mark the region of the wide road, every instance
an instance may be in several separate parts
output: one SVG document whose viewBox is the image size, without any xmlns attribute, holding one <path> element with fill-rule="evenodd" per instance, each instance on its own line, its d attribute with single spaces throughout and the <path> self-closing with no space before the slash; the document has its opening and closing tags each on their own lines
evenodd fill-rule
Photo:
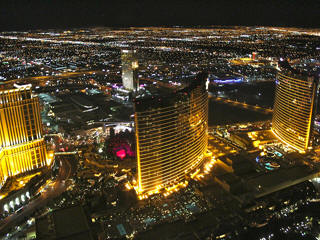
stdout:
<svg viewBox="0 0 320 240">
<path fill-rule="evenodd" d="M 273 110 L 271 109 L 263 108 L 259 106 L 251 105 L 242 102 L 234 101 L 229 99 L 218 97 L 216 97 L 212 96 L 209 92 L 209 99 L 211 99 L 214 101 L 223 103 L 228 104 L 233 106 L 250 110 L 254 111 L 268 115 L 273 113 Z"/>
<path fill-rule="evenodd" d="M 19 214 L 13 214 L 0 221 L 0 235 L 7 233 L 10 229 L 12 227 L 16 226 L 19 222 L 33 214 L 35 210 L 45 206 L 48 201 L 58 196 L 65 191 L 68 186 L 65 184 L 65 180 L 69 178 L 74 174 L 76 170 L 76 166 L 75 159 L 68 157 L 63 156 L 59 158 L 61 164 L 58 175 L 55 181 L 50 184 L 41 194 L 40 196 L 26 205 L 23 212 Z"/>
<path fill-rule="evenodd" d="M 41 82 L 52 81 L 71 78 L 80 77 L 86 75 L 93 75 L 91 74 L 100 75 L 116 75 L 114 74 L 108 73 L 104 71 L 96 70 L 89 70 L 87 71 L 72 72 L 60 73 L 56 74 L 58 75 L 42 76 L 37 76 L 24 78 L 16 79 L 9 80 L 4 83 L 9 84 L 13 84 L 17 82 L 25 82 L 29 83 L 36 82 L 40 83 Z M 161 81 L 149 78 L 139 78 L 139 81 L 142 81 L 155 82 L 160 86 L 162 87 L 176 89 L 178 86 L 169 83 L 164 81 Z"/>
<path fill-rule="evenodd" d="M 7 83 L 23 82 L 27 82 L 30 83 L 35 81 L 37 82 L 48 81 L 64 79 L 78 77 L 85 75 L 97 74 L 101 75 L 105 75 L 107 73 L 102 71 L 96 70 L 98 71 L 90 70 L 89 71 L 71 72 L 61 73 L 56 75 L 44 76 L 27 77 L 27 78 L 14 79 L 4 82 Z"/>
</svg>

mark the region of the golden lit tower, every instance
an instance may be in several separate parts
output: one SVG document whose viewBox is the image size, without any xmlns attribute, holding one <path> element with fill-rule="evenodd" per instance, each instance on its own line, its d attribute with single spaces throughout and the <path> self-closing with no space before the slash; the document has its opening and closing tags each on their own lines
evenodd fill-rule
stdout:
<svg viewBox="0 0 320 240">
<path fill-rule="evenodd" d="M 190 172 L 198 168 L 203 162 L 207 149 L 208 113 L 208 104 L 207 77 L 203 74 L 194 79 L 186 88 L 165 94 L 153 95 L 147 98 L 136 98 L 134 102 L 135 110 L 135 124 L 137 151 L 138 193 L 151 193 L 162 188 L 181 183 Z"/>
<path fill-rule="evenodd" d="M 4 90 L 0 91 L 0 185 L 1 187 L 8 177 L 28 172 L 46 166 L 46 149 L 43 137 L 41 118 L 40 113 L 39 100 L 37 96 L 33 95 L 30 86 L 26 86 L 16 89 Z"/>
<path fill-rule="evenodd" d="M 122 77 L 123 85 L 126 89 L 131 91 L 133 90 L 137 90 L 139 84 L 138 81 L 138 76 L 137 72 L 138 66 L 138 62 L 136 58 L 136 50 L 121 50 L 122 70 Z"/>
<path fill-rule="evenodd" d="M 309 75 L 307 74 L 292 68 L 287 61 L 279 61 L 279 66 L 276 83 L 276 91 L 272 124 L 272 128 L 273 132 L 281 141 L 300 152 L 305 152 L 312 148 L 312 138 L 313 126 L 316 104 L 315 105 L 318 85 L 318 77 L 315 75 Z"/>
</svg>

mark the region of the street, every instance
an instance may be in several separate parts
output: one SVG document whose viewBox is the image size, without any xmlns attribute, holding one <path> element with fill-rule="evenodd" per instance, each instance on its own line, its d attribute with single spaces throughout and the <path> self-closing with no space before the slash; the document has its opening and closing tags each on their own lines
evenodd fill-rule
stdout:
<svg viewBox="0 0 320 240">
<path fill-rule="evenodd" d="M 65 180 L 69 178 L 76 170 L 76 166 L 75 161 L 71 162 L 72 158 L 62 157 L 60 159 L 61 164 L 59 169 L 59 173 L 55 181 L 50 184 L 51 186 L 45 189 L 38 198 L 35 199 L 22 208 L 25 210 L 19 214 L 15 213 L 11 215 L 0 221 L 0 235 L 4 234 L 12 227 L 17 226 L 17 223 L 28 217 L 34 213 L 36 209 L 40 208 L 45 206 L 48 201 L 58 196 L 65 191 L 68 186 L 65 184 Z"/>
</svg>

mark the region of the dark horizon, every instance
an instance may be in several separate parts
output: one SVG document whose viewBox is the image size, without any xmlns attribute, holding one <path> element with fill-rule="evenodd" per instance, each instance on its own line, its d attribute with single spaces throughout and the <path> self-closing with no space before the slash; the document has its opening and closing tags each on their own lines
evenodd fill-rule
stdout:
<svg viewBox="0 0 320 240">
<path fill-rule="evenodd" d="M 225 26 L 267 26 L 290 27 L 300 27 L 315 28 L 319 26 L 320 1 L 312 0 L 283 1 L 271 0 L 267 2 L 248 0 L 241 1 L 231 0 L 219 0 L 214 2 L 209 0 L 162 1 L 132 0 L 134 1 L 122 0 L 109 2 L 96 0 L 92 1 L 88 1 L 82 0 L 78 1 L 72 0 L 66 1 L 34 0 L 36 1 L 18 0 L 2 0 L 0 4 L 0 31 L 71 28 L 94 27 L 137 27 L 160 26 L 214 26 L 218 25 Z"/>
</svg>

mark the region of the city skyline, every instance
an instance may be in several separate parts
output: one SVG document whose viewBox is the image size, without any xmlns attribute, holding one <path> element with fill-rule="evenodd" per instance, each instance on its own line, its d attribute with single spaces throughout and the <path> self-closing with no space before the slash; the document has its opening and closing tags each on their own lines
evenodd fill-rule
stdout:
<svg viewBox="0 0 320 240">
<path fill-rule="evenodd" d="M 288 240 L 318 240 L 320 233 L 320 120 L 319 108 L 320 30 L 315 28 L 260 26 L 212 26 L 128 27 L 104 27 L 72 28 L 77 21 L 70 21 L 68 28 L 45 29 L 0 32 L 0 238 L 8 239 L 153 239 Z M 175 17 L 190 13 L 190 6 L 194 7 L 194 16 L 207 5 L 200 20 L 207 18 L 205 13 L 212 11 L 214 5 L 190 1 L 184 3 Z M 259 11 L 248 1 L 244 13 L 235 12 L 234 17 L 250 12 L 251 23 L 258 21 Z M 87 3 L 80 1 L 77 6 L 72 1 L 58 5 L 57 10 L 66 6 L 74 7 L 71 18 Z M 121 1 L 121 11 L 114 6 L 110 11 L 120 14 L 139 2 Z M 293 11 L 281 11 L 290 3 L 279 3 L 265 10 L 277 8 L 284 18 Z M 93 3 L 76 17 L 89 24 L 100 17 L 88 21 L 81 14 L 98 8 Z M 67 19 L 59 11 L 48 15 L 48 19 L 56 14 L 60 16 L 55 23 L 63 22 Z M 226 7 L 241 10 L 241 3 L 230 1 Z M 175 3 L 151 6 L 159 12 Z M 24 17 L 32 5 L 26 3 Z M 282 24 L 275 12 L 273 21 Z M 52 10 L 58 2 L 45 5 Z M 48 23 L 35 15 L 44 27 Z M 149 25 L 160 14 L 153 14 Z M 103 12 L 107 3 L 96 11 Z M 225 14 L 220 8 L 219 15 Z"/>
</svg>

